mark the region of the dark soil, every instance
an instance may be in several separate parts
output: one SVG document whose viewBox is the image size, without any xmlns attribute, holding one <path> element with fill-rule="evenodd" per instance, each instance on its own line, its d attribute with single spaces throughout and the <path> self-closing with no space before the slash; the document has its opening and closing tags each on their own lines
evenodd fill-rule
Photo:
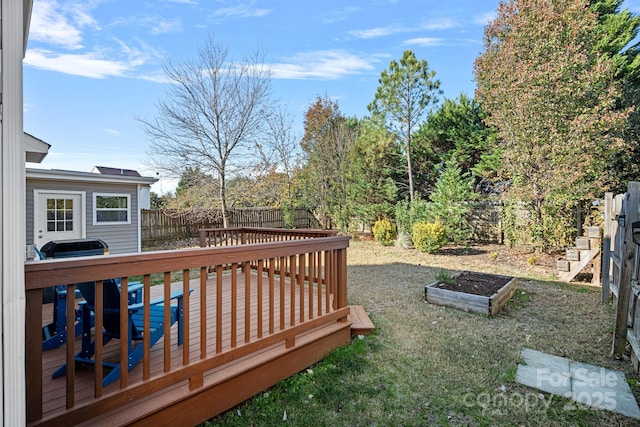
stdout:
<svg viewBox="0 0 640 427">
<path fill-rule="evenodd" d="M 471 272 L 465 271 L 453 277 L 455 283 L 448 284 L 446 283 L 439 283 L 435 287 L 454 291 L 483 296 L 491 296 L 511 280 L 511 277 L 502 276 L 483 273 Z"/>
</svg>

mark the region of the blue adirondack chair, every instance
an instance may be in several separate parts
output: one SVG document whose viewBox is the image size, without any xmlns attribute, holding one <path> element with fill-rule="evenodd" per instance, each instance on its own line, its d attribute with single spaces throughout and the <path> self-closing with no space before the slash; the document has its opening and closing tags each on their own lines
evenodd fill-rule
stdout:
<svg viewBox="0 0 640 427">
<path fill-rule="evenodd" d="M 75 358 L 76 366 L 87 364 L 91 365 L 95 364 L 95 342 L 92 337 L 91 317 L 95 309 L 95 282 L 86 282 L 75 285 L 87 302 L 81 305 L 82 317 L 82 342 L 81 351 L 76 354 Z M 103 281 L 103 345 L 113 339 L 120 339 L 120 290 L 117 282 L 112 279 Z M 144 304 L 140 302 L 131 303 L 130 298 L 128 308 L 128 372 L 143 358 L 143 332 Z M 165 301 L 161 299 L 155 299 L 150 302 L 150 322 L 149 339 L 151 348 L 164 335 L 164 309 Z M 170 325 L 178 322 L 178 345 L 182 345 L 183 323 L 183 291 L 176 291 L 171 293 L 170 300 L 176 300 L 175 304 L 170 305 Z M 103 366 L 108 370 L 103 379 L 103 387 L 120 378 L 120 363 L 103 362 Z M 66 364 L 54 371 L 53 378 L 60 377 L 66 373 Z"/>
<path fill-rule="evenodd" d="M 67 290 L 65 285 L 61 285 L 53 287 L 53 317 L 52 322 L 43 327 L 43 335 L 42 350 L 45 351 L 56 348 L 64 344 L 67 338 L 66 320 L 67 300 Z M 142 302 L 142 292 L 141 292 L 143 285 L 139 282 L 130 282 L 128 289 L 129 296 L 128 297 L 130 304 Z M 86 303 L 82 300 L 79 304 L 79 308 L 74 310 L 75 316 L 75 325 L 74 336 L 81 335 L 83 330 L 82 305 Z M 75 294 L 76 299 L 84 298 L 78 288 L 76 289 Z M 94 325 L 93 315 L 89 319 L 91 327 Z M 119 285 L 119 279 L 115 279 L 117 284 Z"/>
</svg>

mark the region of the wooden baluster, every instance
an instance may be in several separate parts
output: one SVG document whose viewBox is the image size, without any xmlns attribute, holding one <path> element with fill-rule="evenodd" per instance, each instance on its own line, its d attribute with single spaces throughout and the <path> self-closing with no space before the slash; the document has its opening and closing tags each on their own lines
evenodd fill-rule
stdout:
<svg viewBox="0 0 640 427">
<path fill-rule="evenodd" d="M 206 349 L 207 339 L 207 303 L 206 299 L 207 295 L 207 291 L 208 267 L 201 267 L 200 272 L 200 335 L 199 333 L 200 341 L 200 358 L 205 360 L 207 353 Z"/>
<path fill-rule="evenodd" d="M 275 314 L 274 305 L 274 295 L 275 289 L 274 285 L 275 267 L 274 269 L 275 260 L 274 258 L 268 259 L 269 267 L 268 275 L 269 279 L 269 334 L 274 334 L 274 318 Z"/>
<path fill-rule="evenodd" d="M 103 337 L 104 331 L 103 327 L 104 323 L 104 293 L 103 295 L 104 284 L 102 280 L 95 282 L 94 297 L 94 309 L 95 351 L 95 377 L 94 392 L 96 397 L 101 397 L 103 393 L 103 389 L 102 382 L 104 374 L 103 373 Z"/>
<path fill-rule="evenodd" d="M 237 269 L 238 267 L 237 263 L 232 263 L 231 276 L 231 341 L 231 348 L 235 348 L 237 341 L 237 289 Z"/>
<path fill-rule="evenodd" d="M 280 298 L 280 330 L 285 330 L 285 267 L 284 269 L 285 257 L 280 257 L 279 267 L 280 266 L 279 272 L 280 284 L 280 290 L 279 294 Z"/>
<path fill-rule="evenodd" d="M 245 313 L 244 324 L 244 343 L 249 343 L 251 331 L 250 327 L 251 309 L 251 275 L 250 262 L 245 262 L 243 267 L 244 273 L 244 280 L 245 284 L 244 291 L 244 298 L 245 302 L 244 309 Z"/>
<path fill-rule="evenodd" d="M 263 290 L 262 288 L 263 276 L 264 260 L 260 259 L 257 265 L 257 328 L 257 339 L 262 338 L 263 324 Z"/>
<path fill-rule="evenodd" d="M 170 309 L 169 305 L 171 290 L 171 272 L 164 272 L 164 300 L 166 303 L 164 306 L 164 372 L 169 372 L 171 367 L 170 350 Z M 145 307 L 145 313 L 149 311 L 150 307 Z M 148 332 L 145 329 L 145 336 Z"/>
<path fill-rule="evenodd" d="M 298 282 L 300 298 L 299 303 L 299 322 L 302 323 L 305 321 L 305 287 L 304 289 L 305 281 L 305 273 L 306 265 L 305 261 L 306 259 L 305 254 L 298 254 Z"/>
<path fill-rule="evenodd" d="M 182 324 L 183 330 L 177 333 L 182 335 L 183 357 L 183 365 L 189 365 L 189 357 L 190 327 L 189 329 L 190 321 L 190 269 L 183 269 L 183 314 L 178 313 L 179 317 L 182 314 L 183 318 Z M 167 309 L 171 301 L 165 301 L 165 309 Z M 170 341 L 167 334 L 167 340 Z"/>
<path fill-rule="evenodd" d="M 295 325 L 295 305 L 296 279 L 295 268 L 296 258 L 295 254 L 289 257 L 289 273 L 290 299 L 289 303 L 290 309 L 290 322 L 289 326 L 291 327 Z"/>
<path fill-rule="evenodd" d="M 128 319 L 129 314 L 128 309 L 128 292 L 127 294 L 128 281 L 126 277 L 121 280 L 121 286 L 119 306 L 120 310 L 119 317 L 120 315 L 120 388 L 125 388 L 128 384 L 128 365 L 129 335 L 130 333 Z M 95 345 L 98 346 L 102 346 L 102 341 L 101 341 Z"/>
<path fill-rule="evenodd" d="M 143 278 L 143 308 L 144 312 L 143 319 L 143 331 L 145 331 L 143 338 L 143 379 L 147 380 L 151 377 L 150 370 L 151 361 L 150 352 L 150 339 L 149 334 L 145 332 L 150 330 L 150 318 L 151 286 L 151 274 L 145 274 Z"/>
<path fill-rule="evenodd" d="M 217 265 L 216 268 L 216 353 L 220 353 L 222 350 L 222 303 L 223 299 L 222 290 L 222 284 L 223 276 L 222 278 L 223 269 L 222 265 Z"/>
</svg>

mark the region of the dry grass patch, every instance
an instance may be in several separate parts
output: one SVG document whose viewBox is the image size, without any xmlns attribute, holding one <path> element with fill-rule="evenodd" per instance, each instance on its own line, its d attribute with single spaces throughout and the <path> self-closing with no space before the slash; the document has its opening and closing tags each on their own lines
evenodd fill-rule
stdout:
<svg viewBox="0 0 640 427">
<path fill-rule="evenodd" d="M 610 356 L 615 306 L 601 303 L 600 290 L 583 284 L 556 283 L 553 258 L 536 255 L 536 263 L 526 262 L 532 253 L 510 251 L 499 245 L 447 248 L 435 256 L 393 247 L 384 247 L 374 242 L 353 240 L 348 251 L 349 304 L 364 306 L 377 328 L 373 334 L 334 354 L 314 367 L 281 383 L 211 422 L 215 425 L 270 425 L 282 422 L 284 412 L 291 425 L 328 426 L 438 425 L 633 425 L 633 421 L 613 413 L 582 408 L 567 400 L 551 396 L 517 384 L 514 379 L 522 348 L 526 347 L 583 362 L 625 371 L 635 393 L 639 391 L 630 361 L 614 361 Z M 453 272 L 462 270 L 477 271 L 519 277 L 519 285 L 514 298 L 494 317 L 424 303 L 424 285 L 433 282 L 441 269 Z"/>
<path fill-rule="evenodd" d="M 386 350 L 372 354 L 383 365 L 401 360 L 408 375 L 395 375 L 415 396 L 417 406 L 423 405 L 433 409 L 422 411 L 424 419 L 437 422 L 458 420 L 463 424 L 545 424 L 550 423 L 604 421 L 609 425 L 628 422 L 626 418 L 603 412 L 563 410 L 564 400 L 559 411 L 553 407 L 545 411 L 541 400 L 531 412 L 509 404 L 508 398 L 517 401 L 517 394 L 539 393 L 513 382 L 522 347 L 526 347 L 588 363 L 626 371 L 628 376 L 635 379 L 629 362 L 613 360 L 610 355 L 615 307 L 600 302 L 600 290 L 583 284 L 566 284 L 555 282 L 552 257 L 539 256 L 536 264 L 527 263 L 530 253 L 510 251 L 501 246 L 492 245 L 463 248 L 449 248 L 437 255 L 433 255 L 377 245 L 370 242 L 353 241 L 349 250 L 349 300 L 351 304 L 364 305 L 378 329 L 377 338 Z M 495 318 L 424 303 L 424 286 L 434 281 L 439 269 L 450 271 L 470 270 L 519 277 L 519 285 L 514 298 Z M 484 401 L 495 398 L 496 405 Z M 391 377 L 396 368 L 389 367 Z"/>
</svg>

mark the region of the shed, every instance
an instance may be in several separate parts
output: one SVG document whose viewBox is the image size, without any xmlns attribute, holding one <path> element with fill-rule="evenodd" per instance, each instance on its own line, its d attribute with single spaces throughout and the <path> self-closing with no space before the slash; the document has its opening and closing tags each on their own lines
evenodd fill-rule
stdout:
<svg viewBox="0 0 640 427">
<path fill-rule="evenodd" d="M 150 200 L 150 186 L 158 179 L 154 177 L 144 177 L 134 170 L 97 166 L 90 172 L 84 172 L 64 170 L 26 169 L 26 242 L 40 248 L 49 241 L 84 238 L 98 238 L 107 242 L 111 254 L 141 252 L 141 233 L 140 210 L 149 208 Z"/>
</svg>

